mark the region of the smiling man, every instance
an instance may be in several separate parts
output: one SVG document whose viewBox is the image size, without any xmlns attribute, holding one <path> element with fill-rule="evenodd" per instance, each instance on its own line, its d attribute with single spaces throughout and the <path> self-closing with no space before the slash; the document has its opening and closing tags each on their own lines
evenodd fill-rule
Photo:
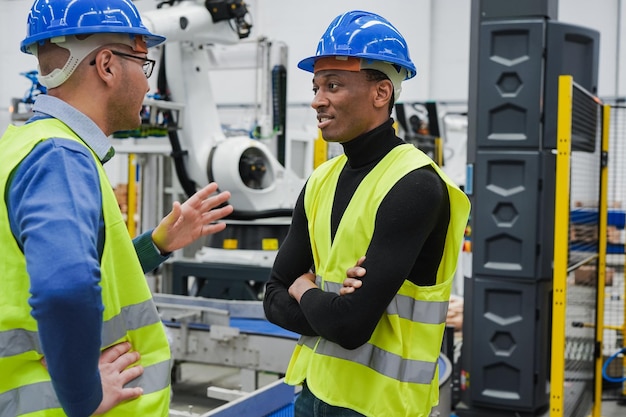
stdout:
<svg viewBox="0 0 626 417">
<path fill-rule="evenodd" d="M 278 253 L 266 289 L 264 304 L 267 319 L 302 335 L 290 361 L 286 376 L 286 383 L 304 385 L 295 405 L 296 417 L 382 416 L 409 417 L 427 416 L 438 401 L 437 365 L 445 324 L 447 304 L 462 238 L 469 212 L 469 200 L 425 154 L 396 136 L 390 111 L 400 94 L 402 82 L 416 75 L 405 40 L 393 25 L 379 15 L 363 11 L 351 11 L 336 17 L 322 36 L 315 55 L 300 61 L 299 68 L 313 73 L 313 106 L 324 141 L 341 143 L 345 154 L 327 161 L 314 171 L 298 198 L 289 232 Z"/>
</svg>

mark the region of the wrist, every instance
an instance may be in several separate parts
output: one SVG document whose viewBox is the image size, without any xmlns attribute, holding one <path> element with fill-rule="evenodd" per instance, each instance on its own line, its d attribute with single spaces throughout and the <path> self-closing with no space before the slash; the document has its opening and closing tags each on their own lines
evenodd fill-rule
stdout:
<svg viewBox="0 0 626 417">
<path fill-rule="evenodd" d="M 162 239 L 158 231 L 158 228 L 155 228 L 152 232 L 151 237 L 153 245 L 157 252 L 163 256 L 167 256 L 172 253 L 166 249 L 163 244 Z"/>
<path fill-rule="evenodd" d="M 301 277 L 297 278 L 289 288 L 289 295 L 293 298 L 299 303 L 301 299 L 305 292 L 313 288 L 317 288 L 317 286 L 307 278 L 301 276 Z"/>
</svg>

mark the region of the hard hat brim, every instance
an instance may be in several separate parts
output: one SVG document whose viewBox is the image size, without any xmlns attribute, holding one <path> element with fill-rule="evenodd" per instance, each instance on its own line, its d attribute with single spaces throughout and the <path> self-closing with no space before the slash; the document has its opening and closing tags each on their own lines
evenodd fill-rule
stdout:
<svg viewBox="0 0 626 417">
<path fill-rule="evenodd" d="M 134 30 L 131 28 L 118 28 L 121 30 L 114 30 L 110 27 L 103 26 L 101 27 L 90 27 L 83 31 L 72 28 L 65 30 L 60 30 L 55 33 L 55 37 L 77 35 L 83 35 L 101 33 L 119 33 L 133 35 L 143 36 L 146 42 L 147 47 L 150 48 L 161 44 L 166 41 L 166 38 L 162 36 L 153 34 L 146 30 Z M 34 44 L 40 42 L 50 39 L 49 35 L 46 32 L 41 34 L 25 38 L 20 45 L 20 50 L 25 53 L 30 54 L 29 47 Z"/>
</svg>

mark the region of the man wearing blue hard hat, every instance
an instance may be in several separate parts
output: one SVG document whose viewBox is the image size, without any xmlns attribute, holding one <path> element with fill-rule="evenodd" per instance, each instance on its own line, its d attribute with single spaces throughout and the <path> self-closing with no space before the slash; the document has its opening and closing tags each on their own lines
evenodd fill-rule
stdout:
<svg viewBox="0 0 626 417">
<path fill-rule="evenodd" d="M 303 387 L 295 403 L 295 416 L 300 417 L 334 417 L 357 416 L 380 417 L 427 417 L 438 402 L 438 363 L 452 281 L 469 212 L 469 201 L 463 192 L 421 151 L 396 136 L 390 114 L 401 90 L 401 83 L 417 74 L 405 40 L 392 24 L 377 14 L 357 10 L 341 14 L 330 25 L 320 40 L 315 55 L 301 61 L 297 66 L 313 74 L 313 107 L 317 113 L 318 126 L 325 141 L 341 143 L 344 153 L 315 168 L 297 200 L 289 233 L 279 249 L 266 289 L 264 308 L 269 320 L 301 335 L 288 367 L 285 382 Z"/>
<path fill-rule="evenodd" d="M 182 204 L 175 202 L 171 211 L 157 227 L 131 240 L 112 188 L 102 165 L 115 154 L 107 138 L 115 131 L 134 129 L 141 124 L 140 113 L 154 62 L 147 58 L 148 48 L 165 40 L 147 30 L 131 0 L 37 0 L 32 6 L 21 51 L 37 56 L 41 83 L 47 87 L 47 94 L 36 97 L 33 117 L 22 126 L 10 126 L 0 140 L 0 195 L 0 245 L 4 254 L 0 258 L 0 416 L 168 416 L 170 395 L 170 348 L 143 272 L 153 270 L 172 253 L 202 236 L 224 230 L 225 223 L 213 223 L 232 212 L 232 206 L 222 206 L 231 195 L 227 192 L 214 195 L 218 184 L 209 184 Z"/>
</svg>

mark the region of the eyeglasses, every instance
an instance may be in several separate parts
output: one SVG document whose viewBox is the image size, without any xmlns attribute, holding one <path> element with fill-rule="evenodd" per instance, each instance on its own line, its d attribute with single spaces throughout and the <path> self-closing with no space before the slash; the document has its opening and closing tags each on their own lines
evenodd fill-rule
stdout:
<svg viewBox="0 0 626 417">
<path fill-rule="evenodd" d="M 141 57 L 121 52 L 115 50 L 111 50 L 111 53 L 118 56 L 134 59 L 138 60 L 143 61 L 142 69 L 147 79 L 151 76 L 156 61 L 151 59 Z M 95 59 L 90 62 L 90 65 L 95 65 Z"/>
<path fill-rule="evenodd" d="M 151 76 L 155 64 L 155 60 L 150 59 L 136 56 L 114 50 L 110 51 L 115 55 L 133 59 L 144 61 L 142 67 L 144 73 L 147 79 Z"/>
</svg>

